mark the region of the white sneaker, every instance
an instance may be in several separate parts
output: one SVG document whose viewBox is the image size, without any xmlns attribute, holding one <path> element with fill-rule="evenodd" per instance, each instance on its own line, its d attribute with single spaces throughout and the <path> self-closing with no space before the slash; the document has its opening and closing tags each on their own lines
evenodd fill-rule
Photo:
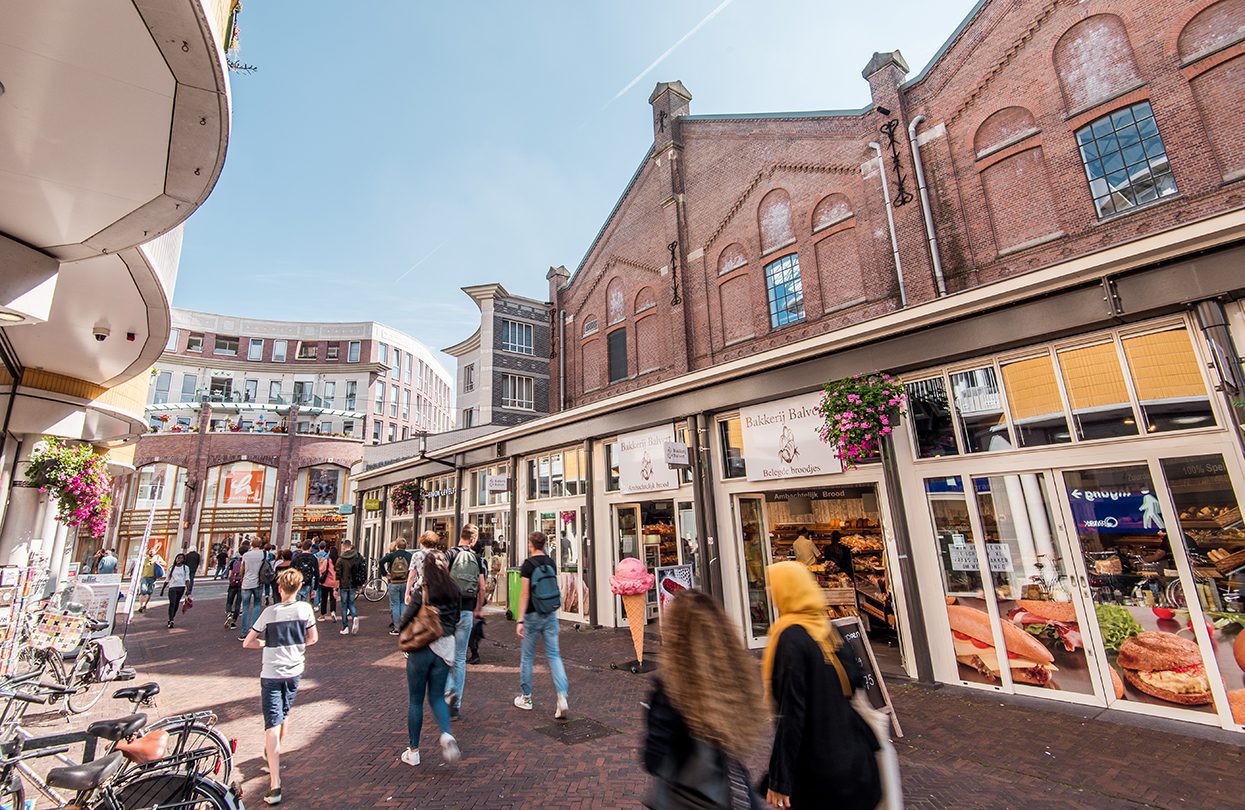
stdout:
<svg viewBox="0 0 1245 810">
<path fill-rule="evenodd" d="M 343 635 L 347 635 L 351 632 L 348 628 L 344 628 L 339 631 L 339 634 Z"/>
<path fill-rule="evenodd" d="M 442 733 L 439 739 L 441 749 L 445 762 L 452 764 L 457 762 L 460 758 L 460 750 L 454 737 L 446 733 Z"/>
<path fill-rule="evenodd" d="M 359 629 L 359 619 L 357 616 L 352 619 L 351 630 L 351 634 L 357 634 Z"/>
<path fill-rule="evenodd" d="M 519 695 L 514 699 L 513 703 L 517 708 L 530 711 L 533 707 L 532 699 L 530 695 Z"/>
<path fill-rule="evenodd" d="M 330 611 L 329 617 L 330 621 L 334 621 L 334 622 L 338 621 L 338 617 L 335 611 L 331 612 Z"/>
<path fill-rule="evenodd" d="M 402 762 L 411 766 L 418 766 L 421 762 L 419 750 L 412 750 L 408 748 L 400 755 L 400 759 Z"/>
<path fill-rule="evenodd" d="M 554 717 L 555 720 L 563 720 L 567 718 L 569 709 L 567 696 L 561 692 L 557 698 L 557 705 Z"/>
</svg>

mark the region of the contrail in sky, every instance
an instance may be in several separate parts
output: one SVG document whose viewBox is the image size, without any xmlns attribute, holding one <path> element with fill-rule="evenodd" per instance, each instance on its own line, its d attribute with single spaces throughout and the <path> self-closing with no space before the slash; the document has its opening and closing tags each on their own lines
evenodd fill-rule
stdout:
<svg viewBox="0 0 1245 810">
<path fill-rule="evenodd" d="M 395 279 L 395 282 L 400 281 L 424 263 L 434 255 L 444 246 L 445 242 L 443 241 L 431 250 L 430 252 L 420 259 L 403 273 Z"/>
<path fill-rule="evenodd" d="M 613 96 L 611 101 L 616 100 L 631 89 L 666 59 L 678 48 L 734 1 L 735 0 L 724 0 L 711 11 L 676 42 Z"/>
</svg>

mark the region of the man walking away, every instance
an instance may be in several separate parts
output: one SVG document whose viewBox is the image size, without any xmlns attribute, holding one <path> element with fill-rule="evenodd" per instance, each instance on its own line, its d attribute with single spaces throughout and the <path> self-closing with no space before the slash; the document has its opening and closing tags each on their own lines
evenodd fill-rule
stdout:
<svg viewBox="0 0 1245 810">
<path fill-rule="evenodd" d="M 399 539 L 396 543 L 393 551 L 381 558 L 380 563 L 381 574 L 387 578 L 390 615 L 389 635 L 398 635 L 398 626 L 404 607 L 406 584 L 410 569 L 411 553 L 406 550 L 406 539 Z"/>
<path fill-rule="evenodd" d="M 318 552 L 319 579 L 320 621 L 337 621 L 336 613 L 337 607 L 336 592 L 339 583 L 335 566 L 328 554 L 321 549 L 322 557 Z"/>
<path fill-rule="evenodd" d="M 113 550 L 108 549 L 100 559 L 96 568 L 96 573 L 101 574 L 109 574 L 116 573 L 118 564 L 118 558 Z"/>
<path fill-rule="evenodd" d="M 241 580 L 242 602 L 242 634 L 238 640 L 244 640 L 247 632 L 251 627 L 261 611 L 263 598 L 262 593 L 264 581 L 274 574 L 272 563 L 268 560 L 265 552 L 258 547 L 251 547 L 242 556 L 242 573 Z"/>
<path fill-rule="evenodd" d="M 305 665 L 305 648 L 318 642 L 318 633 L 311 605 L 295 599 L 303 584 L 301 573 L 292 567 L 282 572 L 277 581 L 282 601 L 263 610 L 244 640 L 244 649 L 263 649 L 260 681 L 261 701 L 265 730 L 265 757 L 269 770 L 270 790 L 263 796 L 265 803 L 272 805 L 281 803 L 280 756 L 282 742 L 288 727 L 288 719 Z"/>
<path fill-rule="evenodd" d="M 241 607 L 242 597 L 242 555 L 251 550 L 249 541 L 244 540 L 239 549 L 227 563 L 225 567 L 225 575 L 228 585 L 225 610 L 226 615 L 225 624 L 226 629 L 235 629 Z"/>
<path fill-rule="evenodd" d="M 278 556 L 275 544 L 270 541 L 260 545 L 274 575 L 269 578 L 261 578 L 261 586 L 263 590 L 264 606 L 278 602 L 277 588 L 275 577 Z"/>
<path fill-rule="evenodd" d="M 224 577 L 230 557 L 225 545 L 221 543 L 216 556 L 216 569 L 214 573 L 214 579 L 220 579 Z"/>
<path fill-rule="evenodd" d="M 189 547 L 185 554 L 185 564 L 188 569 L 189 573 L 185 596 L 189 599 L 192 595 L 196 578 L 203 560 L 195 547 Z M 187 607 L 191 606 L 188 601 Z"/>
<path fill-rule="evenodd" d="M 475 548 L 479 533 L 476 525 L 468 523 L 461 529 L 459 545 L 449 551 L 450 574 L 461 591 L 461 604 L 455 631 L 455 652 L 454 665 L 447 688 L 447 701 L 452 719 L 458 719 L 465 686 L 466 664 L 469 640 L 475 618 L 482 615 L 484 600 L 485 566 Z"/>
<path fill-rule="evenodd" d="M 315 604 L 318 589 L 319 571 L 319 561 L 314 553 L 311 541 L 304 539 L 300 545 L 300 551 L 292 557 L 292 565 L 303 574 L 303 585 L 298 595 L 299 600 Z"/>
<path fill-rule="evenodd" d="M 342 551 L 336 563 L 337 578 L 340 586 L 339 594 L 342 626 L 341 635 L 357 634 L 359 625 L 358 611 L 355 602 L 357 592 L 366 582 L 366 564 L 362 558 L 354 549 L 352 541 L 344 540 L 342 544 Z"/>
<path fill-rule="evenodd" d="M 559 648 L 559 626 L 556 614 L 561 601 L 554 562 L 545 552 L 547 538 L 542 532 L 533 532 L 528 538 L 529 556 L 521 568 L 521 593 L 519 603 L 526 610 L 516 626 L 516 635 L 521 639 L 520 680 L 521 694 L 514 699 L 514 706 L 524 710 L 532 710 L 532 673 L 536 642 L 543 638 L 548 661 L 557 694 L 555 720 L 566 720 L 568 712 L 568 681 Z"/>
</svg>

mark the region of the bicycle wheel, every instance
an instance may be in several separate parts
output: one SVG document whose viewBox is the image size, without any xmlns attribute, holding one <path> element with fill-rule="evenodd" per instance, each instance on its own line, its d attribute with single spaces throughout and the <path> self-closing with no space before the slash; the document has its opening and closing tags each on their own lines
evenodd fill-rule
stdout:
<svg viewBox="0 0 1245 810">
<path fill-rule="evenodd" d="M 121 781 L 114 789 L 122 807 L 131 808 L 176 808 L 180 810 L 236 810 L 242 806 L 227 787 L 211 779 L 192 773 L 155 772 L 151 773 L 141 773 L 130 779 Z"/>
<path fill-rule="evenodd" d="M 366 600 L 370 602 L 378 602 L 385 598 L 387 594 L 387 585 L 381 577 L 375 577 L 368 581 L 364 587 L 363 591 L 363 595 Z"/>
<path fill-rule="evenodd" d="M 210 749 L 214 751 L 212 755 L 198 761 L 196 766 L 201 775 L 207 776 L 227 784 L 232 776 L 232 766 L 233 748 L 229 741 L 217 730 L 201 723 L 187 721 L 175 717 L 157 721 L 144 731 L 162 730 L 171 734 L 167 756 Z"/>
<path fill-rule="evenodd" d="M 0 808 L 11 808 L 15 810 L 25 810 L 25 796 L 24 785 L 19 775 L 15 771 L 6 784 L 0 788 Z"/>
<path fill-rule="evenodd" d="M 106 690 L 104 683 L 96 678 L 98 657 L 100 650 L 97 642 L 89 641 L 83 646 L 66 677 L 68 686 L 75 688 L 75 692 L 67 696 L 67 707 L 71 713 L 81 713 L 89 710 L 98 702 Z"/>
</svg>

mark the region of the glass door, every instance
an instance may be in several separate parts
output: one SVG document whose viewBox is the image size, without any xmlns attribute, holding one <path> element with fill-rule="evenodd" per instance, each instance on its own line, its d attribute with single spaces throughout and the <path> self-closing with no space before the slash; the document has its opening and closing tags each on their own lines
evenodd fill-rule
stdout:
<svg viewBox="0 0 1245 810">
<path fill-rule="evenodd" d="M 615 547 L 618 562 L 626 558 L 637 558 L 642 560 L 651 573 L 652 560 L 648 559 L 641 535 L 641 504 L 618 504 L 614 508 Z M 626 611 L 621 599 L 616 597 L 617 615 L 625 619 Z M 649 592 L 649 601 L 655 605 L 655 589 Z"/>
<path fill-rule="evenodd" d="M 556 544 L 556 561 L 560 588 L 562 596 L 561 613 L 568 618 L 583 618 L 587 611 L 587 589 L 582 570 L 582 533 L 583 517 L 581 508 L 567 508 L 556 511 Z"/>
<path fill-rule="evenodd" d="M 741 571 L 745 596 L 746 628 L 750 641 L 761 641 L 766 637 L 771 621 L 771 608 L 765 580 L 765 568 L 769 561 L 769 534 L 766 522 L 765 499 L 759 496 L 739 496 L 736 501 L 737 518 L 742 544 Z"/>
<path fill-rule="evenodd" d="M 1066 516 L 1075 534 L 1083 590 L 1094 611 L 1095 621 L 1088 624 L 1087 644 L 1096 650 L 1100 675 L 1110 686 L 1108 702 L 1126 708 L 1172 716 L 1215 715 L 1215 700 L 1206 664 L 1210 640 L 1198 601 L 1186 602 L 1186 595 L 1194 586 L 1192 574 L 1184 548 L 1173 548 L 1169 535 L 1174 522 L 1162 503 L 1151 465 L 1145 462 L 1128 465 L 1062 471 Z"/>
<path fill-rule="evenodd" d="M 691 565 L 693 587 L 701 588 L 701 570 L 700 549 L 697 534 L 694 507 L 692 502 L 679 501 L 676 506 L 677 520 L 679 565 Z"/>
</svg>

